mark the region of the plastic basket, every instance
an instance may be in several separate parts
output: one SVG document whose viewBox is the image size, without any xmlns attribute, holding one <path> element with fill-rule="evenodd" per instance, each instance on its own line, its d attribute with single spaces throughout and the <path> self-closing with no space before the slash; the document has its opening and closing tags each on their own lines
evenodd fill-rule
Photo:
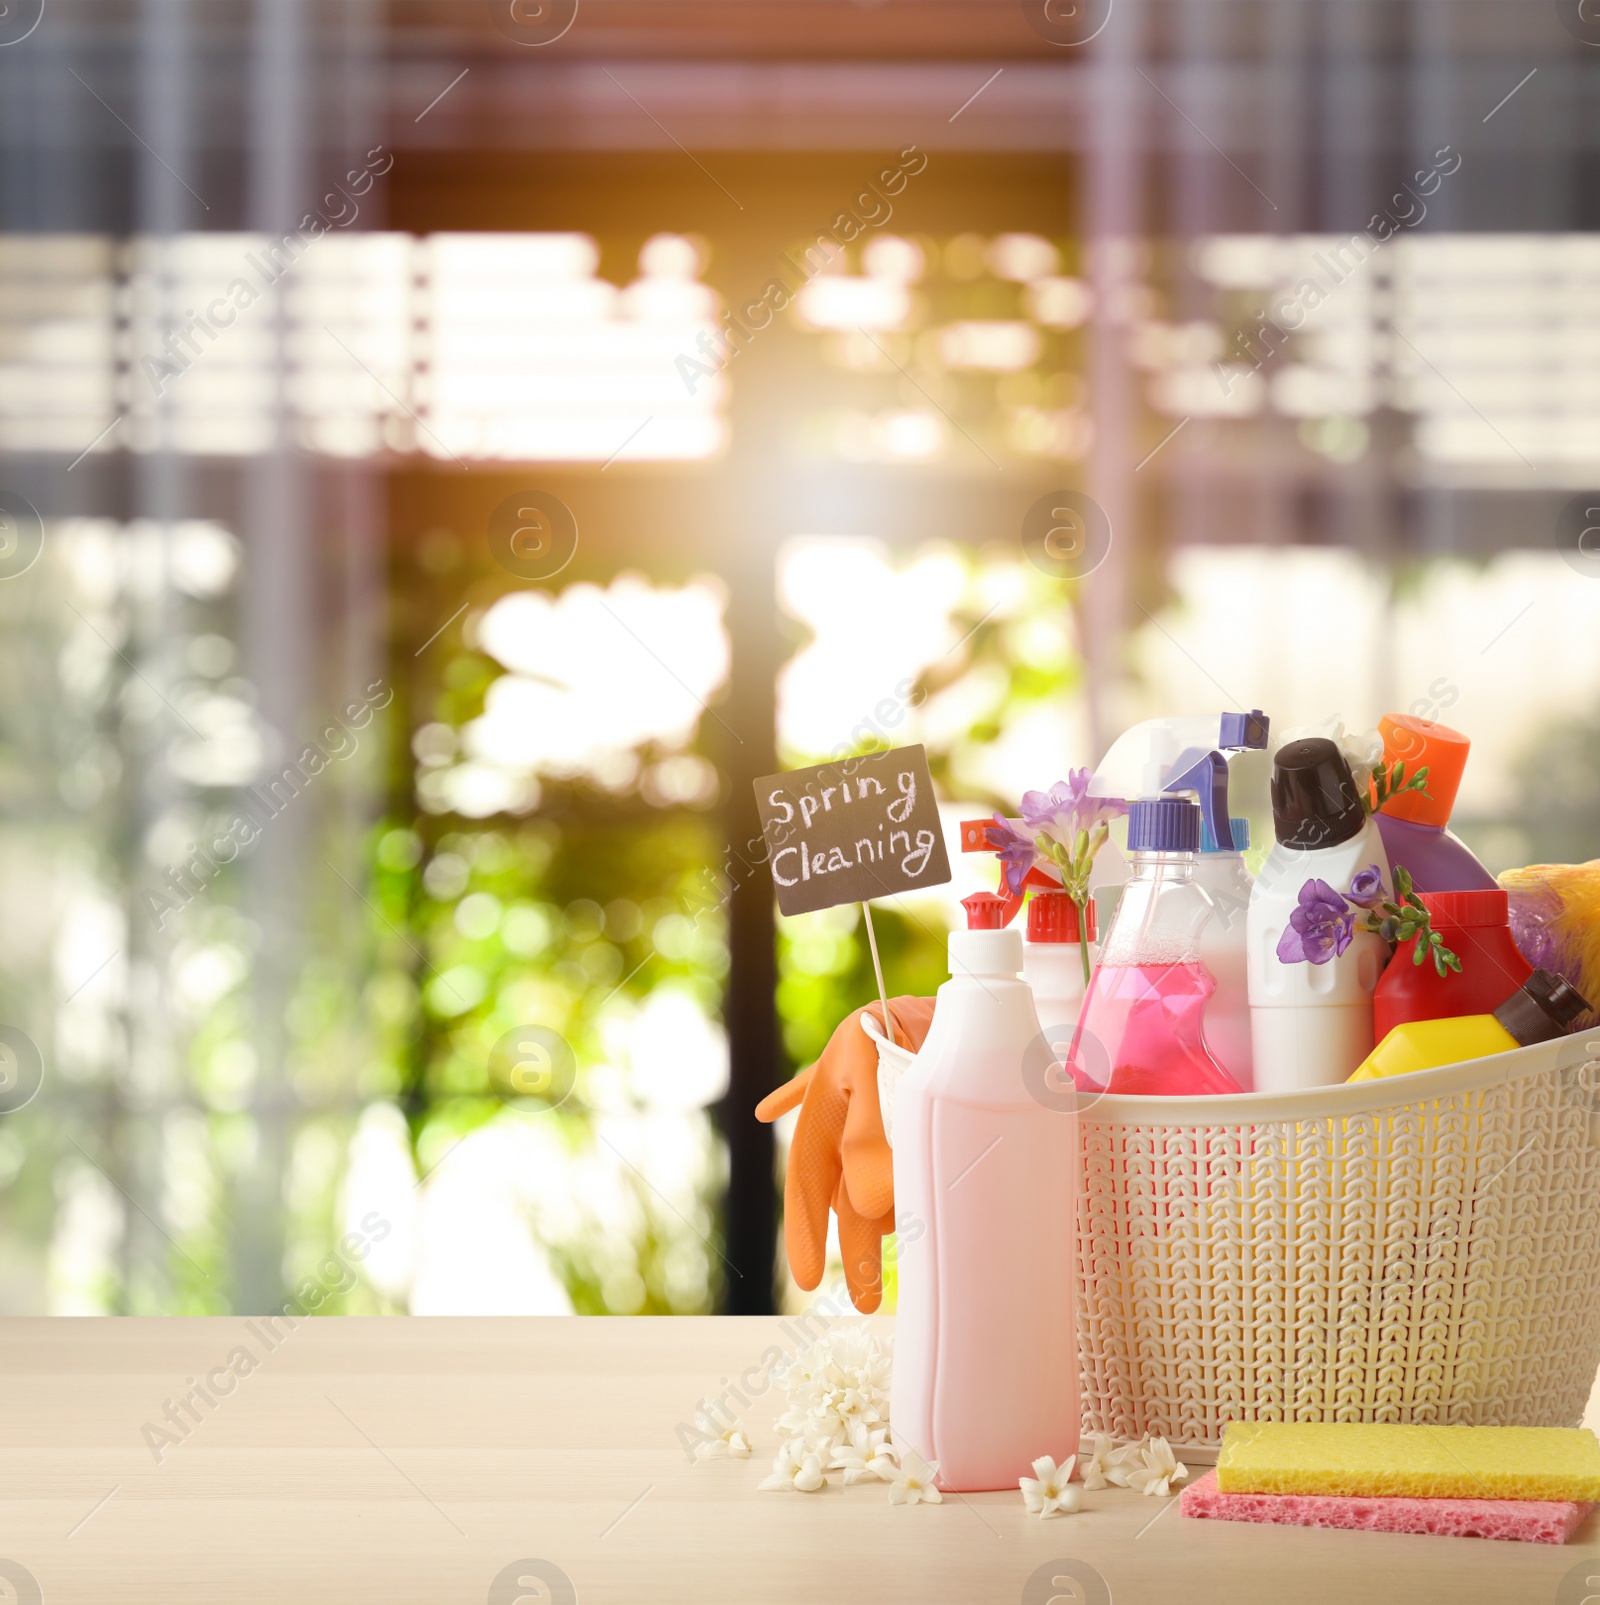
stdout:
<svg viewBox="0 0 1600 1605">
<path fill-rule="evenodd" d="M 1290 1095 L 1165 1100 L 1104 1096 L 1081 1110 L 1078 1320 L 1084 1427 L 1127 1440 L 1149 1432 L 1205 1459 L 1231 1419 L 1571 1426 L 1580 1422 L 1600 1360 L 1600 1035 L 1589 1033 L 1403 1079 L 1347 1085 Z"/>
</svg>

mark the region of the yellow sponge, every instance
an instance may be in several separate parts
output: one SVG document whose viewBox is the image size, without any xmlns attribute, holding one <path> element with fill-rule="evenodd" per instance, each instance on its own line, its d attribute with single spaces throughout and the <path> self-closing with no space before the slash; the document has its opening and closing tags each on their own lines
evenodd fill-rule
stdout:
<svg viewBox="0 0 1600 1605">
<path fill-rule="evenodd" d="M 1349 1496 L 1600 1501 L 1600 1443 L 1588 1429 L 1337 1423 L 1237 1422 L 1227 1425 L 1217 1466 L 1217 1486 L 1222 1492 Z"/>
</svg>

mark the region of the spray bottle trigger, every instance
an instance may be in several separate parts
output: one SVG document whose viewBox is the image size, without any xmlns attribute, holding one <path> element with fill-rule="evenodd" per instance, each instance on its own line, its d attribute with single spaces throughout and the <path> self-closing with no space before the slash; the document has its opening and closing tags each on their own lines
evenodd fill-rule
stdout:
<svg viewBox="0 0 1600 1605">
<path fill-rule="evenodd" d="M 1233 838 L 1229 808 L 1227 762 L 1220 752 L 1212 751 L 1201 754 L 1196 759 L 1192 751 L 1183 754 L 1174 767 L 1178 771 L 1165 784 L 1166 793 L 1192 791 L 1197 794 L 1204 822 L 1219 850 L 1229 852 L 1238 850 Z"/>
</svg>

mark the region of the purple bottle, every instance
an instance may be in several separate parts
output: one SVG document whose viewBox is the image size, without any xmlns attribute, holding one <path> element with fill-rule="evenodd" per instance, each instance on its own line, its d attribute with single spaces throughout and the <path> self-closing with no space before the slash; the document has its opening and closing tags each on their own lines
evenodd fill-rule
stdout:
<svg viewBox="0 0 1600 1605">
<path fill-rule="evenodd" d="M 1497 882 L 1464 843 L 1447 828 L 1470 747 L 1470 738 L 1446 726 L 1412 716 L 1389 713 L 1378 724 L 1384 740 L 1384 765 L 1404 760 L 1408 776 L 1424 766 L 1428 767 L 1427 794 L 1409 791 L 1390 798 L 1375 817 L 1391 866 L 1402 865 L 1410 874 L 1417 893 L 1496 889 Z"/>
</svg>

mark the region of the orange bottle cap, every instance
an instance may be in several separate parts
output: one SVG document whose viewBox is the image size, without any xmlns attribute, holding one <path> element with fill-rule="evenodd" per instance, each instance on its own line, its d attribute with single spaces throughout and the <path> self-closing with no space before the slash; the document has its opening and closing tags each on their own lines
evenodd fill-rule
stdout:
<svg viewBox="0 0 1600 1605">
<path fill-rule="evenodd" d="M 1423 765 L 1429 770 L 1425 794 L 1409 790 L 1388 800 L 1380 811 L 1391 817 L 1425 825 L 1444 827 L 1450 818 L 1470 748 L 1470 738 L 1447 726 L 1410 715 L 1386 714 L 1377 726 L 1384 742 L 1384 763 L 1389 766 L 1403 760 L 1408 780 Z"/>
</svg>

